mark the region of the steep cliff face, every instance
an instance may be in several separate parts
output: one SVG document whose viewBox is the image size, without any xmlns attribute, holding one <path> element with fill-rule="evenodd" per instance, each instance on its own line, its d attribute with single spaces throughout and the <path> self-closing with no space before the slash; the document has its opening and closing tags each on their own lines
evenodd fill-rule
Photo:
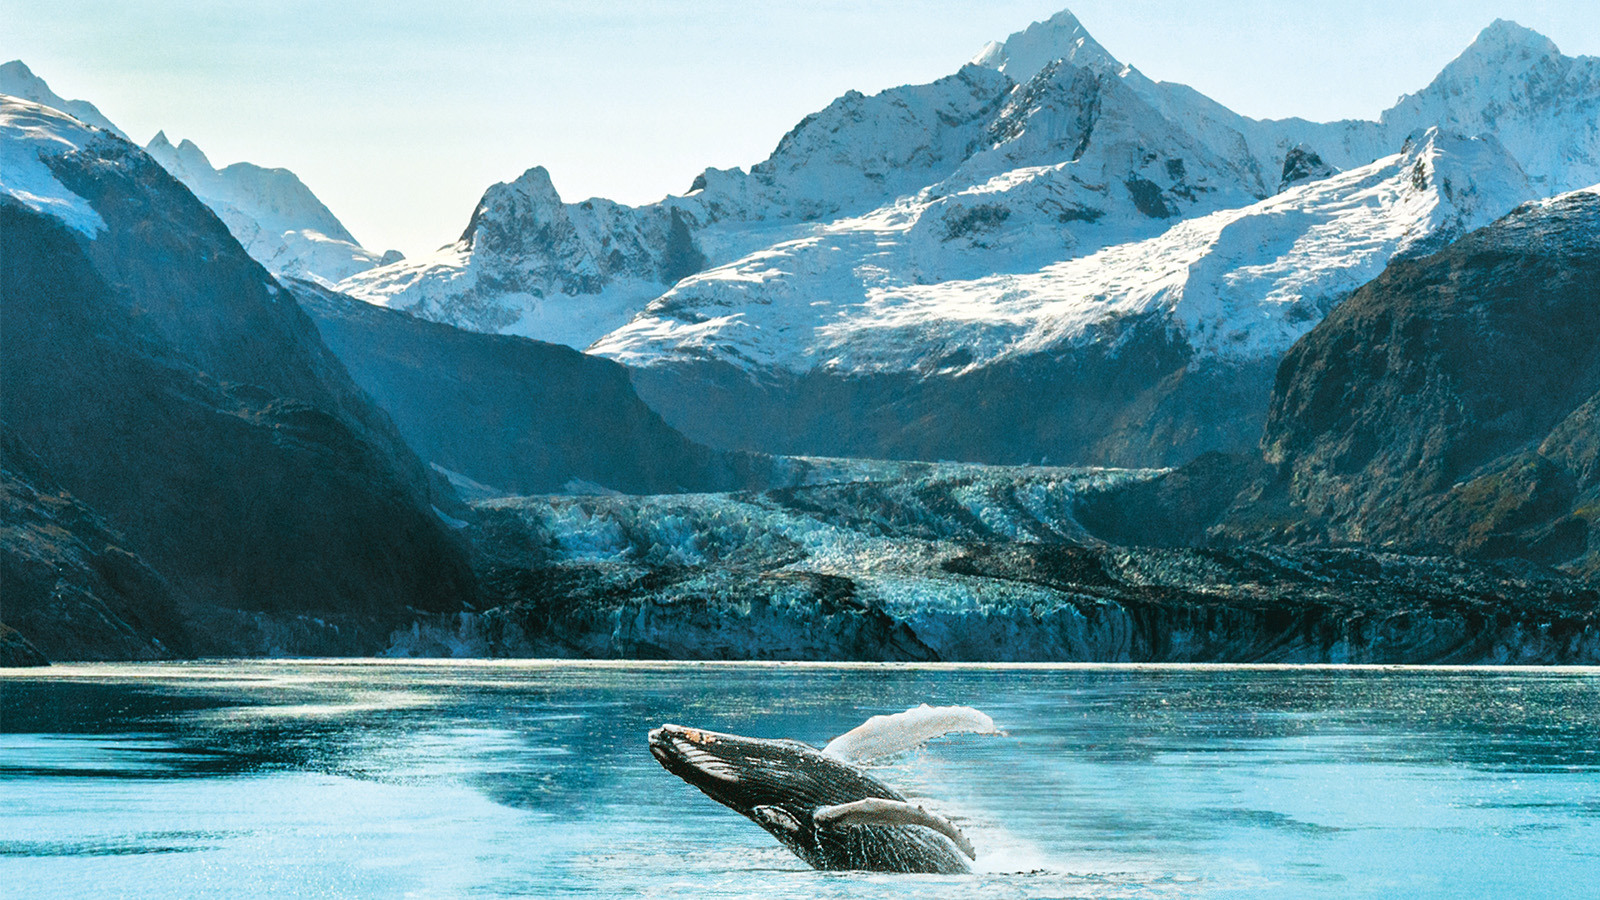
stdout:
<svg viewBox="0 0 1600 900">
<path fill-rule="evenodd" d="M 1594 568 L 1596 511 L 1600 511 L 1600 440 L 1594 427 L 1600 399 L 1600 193 L 1590 189 L 1531 204 L 1431 256 L 1396 264 L 1358 292 L 1289 352 L 1281 367 L 1263 442 L 1268 461 L 1281 466 L 1288 499 L 1329 539 L 1435 547 L 1469 555 L 1516 556 Z"/>
<path fill-rule="evenodd" d="M 738 489 L 765 483 L 770 463 L 752 455 L 714 451 L 683 438 L 636 396 L 624 367 L 562 346 L 515 337 L 470 332 L 367 304 L 304 282 L 288 282 L 300 304 L 315 321 L 327 346 L 341 359 L 357 383 L 392 416 L 404 439 L 427 461 L 503 494 L 538 494 L 577 488 L 642 493 Z"/>
<path fill-rule="evenodd" d="M 453 610 L 472 595 L 464 549 L 431 509 L 427 473 L 387 420 L 355 386 L 285 290 L 247 256 L 212 213 L 136 147 L 51 110 L 7 98 L 0 103 L 7 177 L 0 203 L 6 355 L 0 374 L 5 422 L 60 486 L 126 538 L 127 547 L 170 584 L 195 652 L 370 652 L 378 636 L 416 609 Z"/>
</svg>

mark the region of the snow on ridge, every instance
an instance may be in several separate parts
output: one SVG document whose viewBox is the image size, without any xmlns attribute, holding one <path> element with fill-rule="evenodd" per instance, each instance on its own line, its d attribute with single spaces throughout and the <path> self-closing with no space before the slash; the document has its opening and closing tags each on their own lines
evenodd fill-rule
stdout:
<svg viewBox="0 0 1600 900">
<path fill-rule="evenodd" d="M 162 131 L 143 149 L 214 211 L 249 254 L 273 273 L 303 278 L 331 287 L 333 283 L 354 273 L 397 259 L 398 253 L 378 254 L 361 247 L 327 207 L 290 171 L 280 168 L 268 169 L 248 163 L 236 163 L 217 171 L 199 148 L 187 139 L 174 148 Z M 0 94 L 15 96 L 63 113 L 126 140 L 127 136 L 87 101 L 63 99 L 19 59 L 0 65 Z"/>
<path fill-rule="evenodd" d="M 1107 52 L 1065 11 L 992 45 L 953 76 L 868 96 L 851 91 L 795 126 L 766 161 L 745 170 L 706 170 L 686 195 L 635 208 L 600 200 L 565 204 L 545 177 L 522 207 L 502 184 L 483 195 L 493 239 L 450 245 L 430 258 L 362 272 L 338 286 L 361 299 L 472 329 L 554 340 L 637 365 L 712 357 L 746 369 L 953 372 L 1096 332 L 1095 306 L 1027 296 L 1029 290 L 1061 290 L 1064 264 L 1093 255 L 1081 277 L 1113 279 L 1098 307 L 1107 317 L 1162 310 L 1202 354 L 1228 358 L 1270 352 L 1313 325 L 1331 304 L 1395 255 L 1438 244 L 1517 199 L 1600 174 L 1600 145 L 1589 151 L 1561 123 L 1589 121 L 1600 88 L 1585 91 L 1587 59 L 1566 60 L 1547 39 L 1510 22 L 1495 22 L 1429 86 L 1373 122 L 1251 121 L 1184 85 L 1153 81 Z M 1451 133 L 1496 135 L 1517 161 L 1486 150 L 1482 189 L 1426 190 L 1401 203 L 1402 177 L 1371 211 L 1330 201 L 1309 212 L 1270 214 L 1254 205 L 1280 189 L 1295 203 L 1321 193 L 1301 191 L 1313 177 L 1361 172 L 1413 134 L 1438 149 L 1422 132 L 1434 124 Z M 1209 237 L 1199 233 L 1195 260 L 1183 262 L 1176 229 L 1169 243 L 1144 244 L 1177 223 L 1225 209 L 1241 212 Z M 1115 264 L 1118 243 L 1135 245 L 1179 268 L 1145 276 L 1143 288 Z M 682 224 L 682 256 L 701 265 L 665 266 L 675 224 Z M 1541 105 L 1528 90 L 1543 71 L 1560 90 Z M 1046 307 L 1061 315 L 1054 326 L 1041 325 Z M 1489 58 L 1508 61 L 1504 72 L 1483 68 Z M 1306 163 L 1285 175 L 1286 158 Z M 1478 183 L 1463 174 L 1448 184 Z"/>
<path fill-rule="evenodd" d="M 55 93 L 44 80 L 36 75 L 20 60 L 13 60 L 0 65 L 0 94 L 13 96 L 64 112 L 85 124 L 108 131 L 126 140 L 126 135 L 92 104 L 82 100 L 66 100 Z"/>
<path fill-rule="evenodd" d="M 0 94 L 0 191 L 32 210 L 55 218 L 92 240 L 108 226 L 85 199 L 67 189 L 53 174 L 43 159 L 80 151 L 96 138 L 96 132 L 80 121 L 58 110 L 31 101 Z"/>
<path fill-rule="evenodd" d="M 1060 255 L 1027 271 L 924 283 L 896 275 L 905 267 L 876 264 L 895 232 L 908 233 L 916 221 L 905 205 L 831 226 L 818 236 L 776 246 L 689 279 L 619 331 L 597 342 L 591 351 L 633 365 L 653 365 L 695 357 L 719 359 L 747 369 L 775 368 L 800 373 L 819 368 L 843 373 L 961 371 L 1114 335 L 1119 322 L 1162 314 L 1203 358 L 1252 359 L 1279 354 L 1320 320 L 1332 305 L 1379 272 L 1398 254 L 1423 251 L 1498 217 L 1534 195 L 1516 164 L 1493 139 L 1465 139 L 1429 131 L 1397 153 L 1365 167 L 1297 186 L 1267 200 L 1183 221 L 1156 236 L 1111 245 L 1085 256 Z"/>
</svg>

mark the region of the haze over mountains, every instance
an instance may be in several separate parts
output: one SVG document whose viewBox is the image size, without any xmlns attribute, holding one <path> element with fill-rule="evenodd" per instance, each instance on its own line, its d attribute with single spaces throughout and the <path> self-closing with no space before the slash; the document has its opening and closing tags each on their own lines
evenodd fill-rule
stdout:
<svg viewBox="0 0 1600 900">
<path fill-rule="evenodd" d="M 192 142 L 132 144 L 88 102 L 62 100 L 18 61 L 0 67 L 0 212 L 4 213 L 3 577 L 7 588 L 0 651 L 70 658 L 240 653 L 545 653 L 775 657 L 1600 660 L 1600 427 L 1600 60 L 1565 57 L 1543 36 L 1497 20 L 1432 82 L 1371 122 L 1250 121 L 1183 86 L 1150 81 L 1061 14 L 987 47 L 950 77 L 867 96 L 852 91 L 799 123 L 759 165 L 701 173 L 687 193 L 644 206 L 562 201 L 542 167 L 486 191 L 457 242 L 415 261 L 367 252 L 293 173 L 241 163 L 217 170 Z"/>
</svg>

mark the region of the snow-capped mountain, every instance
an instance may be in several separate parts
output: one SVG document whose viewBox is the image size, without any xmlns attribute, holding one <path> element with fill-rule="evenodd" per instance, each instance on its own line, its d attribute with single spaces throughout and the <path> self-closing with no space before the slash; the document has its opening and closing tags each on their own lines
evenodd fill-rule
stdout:
<svg viewBox="0 0 1600 900">
<path fill-rule="evenodd" d="M 1019 87 L 1006 75 L 973 64 L 933 83 L 891 89 L 871 97 L 852 91 L 796 125 L 766 160 L 749 170 L 706 170 L 686 194 L 636 209 L 601 200 L 563 204 L 542 168 L 486 192 L 461 240 L 431 257 L 363 273 L 338 286 L 356 297 L 467 327 L 510 332 L 584 346 L 619 326 L 684 276 L 784 241 L 809 238 L 861 214 L 923 217 L 923 227 L 982 250 L 963 270 L 994 270 L 994 258 L 1013 253 L 1003 265 L 1027 265 L 1017 250 L 1041 243 L 1050 259 L 1063 241 L 1085 252 L 1111 242 L 1152 235 L 1176 218 L 1253 201 L 1267 192 L 1253 170 L 1216 155 L 1107 72 L 1064 61 Z M 1004 249 L 982 239 L 1009 220 Z M 904 198 L 915 198 L 910 208 L 893 211 Z"/>
<path fill-rule="evenodd" d="M 1470 139 L 1440 134 L 1435 128 L 1396 153 L 1369 165 L 1290 188 L 1264 201 L 1187 220 L 1146 239 L 1114 243 L 1087 255 L 1057 237 L 1054 260 L 1038 266 L 1047 241 L 1042 235 L 1021 271 L 941 278 L 975 248 L 1027 240 L 1023 227 L 997 228 L 977 241 L 952 239 L 948 212 L 930 229 L 922 221 L 939 212 L 912 202 L 828 225 L 814 236 L 781 244 L 685 279 L 623 328 L 598 341 L 592 351 L 638 367 L 699 357 L 754 371 L 781 369 L 800 375 L 818 369 L 852 375 L 913 371 L 954 375 L 1003 360 L 1062 351 L 1084 342 L 1115 340 L 1120 328 L 1156 314 L 1201 356 L 1259 358 L 1281 354 L 1338 302 L 1401 254 L 1426 251 L 1494 219 L 1535 195 L 1516 162 L 1493 138 Z M 1009 222 L 1008 207 L 993 205 L 991 216 Z M 1135 234 L 1135 220 L 1114 233 Z M 1061 231 L 1041 221 L 1039 231 Z"/>
<path fill-rule="evenodd" d="M 510 332 L 583 346 L 619 326 L 683 276 L 785 241 L 809 240 L 840 230 L 866 234 L 888 216 L 891 230 L 917 222 L 940 243 L 940 253 L 922 255 L 918 277 L 934 279 L 1057 258 L 1063 245 L 1080 252 L 1156 233 L 1183 216 L 1249 203 L 1266 193 L 1254 171 L 1218 156 L 1107 72 L 1061 62 L 1017 87 L 1006 76 L 973 65 L 931 84 L 893 89 L 873 97 L 850 93 L 792 129 L 769 158 L 748 172 L 709 170 L 696 179 L 689 194 L 636 209 L 602 200 L 563 204 L 542 167 L 486 192 L 461 240 L 431 257 L 363 273 L 339 286 L 362 299 L 473 328 Z"/>
<path fill-rule="evenodd" d="M 971 66 L 930 84 L 895 88 L 870 97 L 852 91 L 802 121 L 783 138 L 769 158 L 747 171 L 708 169 L 695 178 L 688 193 L 634 208 L 601 199 L 564 203 L 543 167 L 534 167 L 512 182 L 494 185 L 485 192 L 460 239 L 432 255 L 362 273 L 338 285 L 340 290 L 365 300 L 467 328 L 531 336 L 581 348 L 621 325 L 683 276 L 808 232 L 833 217 L 862 213 L 949 176 L 985 140 L 989 122 L 1005 100 L 1010 80 L 989 70 Z"/>
<path fill-rule="evenodd" d="M 0 93 L 16 97 L 65 112 L 87 125 L 103 129 L 124 138 L 128 137 L 92 104 L 82 100 L 66 100 L 52 91 L 46 82 L 37 76 L 20 60 L 13 60 L 0 65 Z"/>
<path fill-rule="evenodd" d="M 745 170 L 706 170 L 684 195 L 636 208 L 598 199 L 565 204 L 542 168 L 486 192 L 461 240 L 431 257 L 365 271 L 339 286 L 355 297 L 470 328 L 540 337 L 639 361 L 700 356 L 704 340 L 747 332 L 772 315 L 761 307 L 810 296 L 813 319 L 785 317 L 786 333 L 731 340 L 714 357 L 761 347 L 752 364 L 816 357 L 838 320 L 838 306 L 878 292 L 950 282 L 946 297 L 984 276 L 1020 276 L 1113 246 L 1152 238 L 1181 220 L 1249 206 L 1281 190 L 1367 166 L 1438 126 L 1443 134 L 1498 139 L 1540 195 L 1600 179 L 1595 58 L 1566 58 L 1546 39 L 1510 22 L 1496 21 L 1431 84 L 1372 121 L 1255 120 L 1242 117 L 1185 85 L 1154 81 L 1103 48 L 1068 11 L 988 46 L 956 74 L 928 84 L 895 88 L 871 97 L 852 92 L 798 123 L 766 161 Z M 961 319 L 943 320 L 933 305 L 912 332 L 939 334 L 941 341 L 897 353 L 912 371 L 939 370 L 942 357 L 970 355 L 991 336 L 982 316 L 966 341 Z M 701 310 L 690 296 L 711 281 L 758 270 L 780 275 L 745 281 Z M 693 330 L 661 330 L 672 308 L 708 318 Z M 655 350 L 640 353 L 638 338 L 649 331 Z M 666 348 L 673 332 L 686 338 L 682 347 Z"/>
<path fill-rule="evenodd" d="M 1600 178 L 1600 57 L 1565 57 L 1547 37 L 1508 20 L 1495 20 L 1423 90 L 1402 97 L 1376 120 L 1347 120 L 1320 124 L 1301 119 L 1259 120 L 1242 117 L 1185 85 L 1152 81 L 1130 66 L 1120 72 L 1129 85 L 1168 115 L 1183 122 L 1210 143 L 1233 148 L 1242 136 L 1251 158 L 1265 177 L 1282 172 L 1289 152 L 1297 146 L 1341 170 L 1362 165 L 1386 153 L 1408 137 L 1432 127 L 1466 135 L 1492 134 L 1514 155 L 1539 193 L 1550 194 L 1578 189 Z"/>
<path fill-rule="evenodd" d="M 1539 194 L 1549 195 L 1581 189 L 1600 182 L 1600 57 L 1565 57 L 1550 39 L 1512 22 L 1496 19 L 1463 54 L 1451 63 L 1423 90 L 1403 98 L 1380 118 L 1388 139 L 1432 125 L 1467 134 L 1493 134 L 1516 157 Z"/>
<path fill-rule="evenodd" d="M 398 252 L 379 254 L 361 247 L 338 220 L 292 172 L 239 162 L 217 171 L 197 146 L 186 140 L 174 147 L 163 132 L 156 135 L 144 149 L 212 209 L 251 255 L 271 271 L 330 284 L 365 269 L 400 260 Z M 19 59 L 0 65 L 0 94 L 19 97 L 64 112 L 85 123 L 124 138 L 128 137 L 87 101 L 61 99 Z"/>
<path fill-rule="evenodd" d="M 363 248 L 332 213 L 292 171 L 280 168 L 265 168 L 241 161 L 217 170 L 195 143 L 184 139 L 175 147 L 161 131 L 143 148 L 218 215 L 251 256 L 276 273 L 329 284 L 378 265 L 399 261 L 401 257 L 395 250 L 382 255 Z"/>
<path fill-rule="evenodd" d="M 636 209 L 600 199 L 577 204 L 563 203 L 543 167 L 534 167 L 513 182 L 494 185 L 484 194 L 460 240 L 433 254 L 362 272 L 338 284 L 339 289 L 363 300 L 472 330 L 523 335 L 582 348 L 608 331 L 625 324 L 639 308 L 683 275 L 698 270 L 704 261 L 678 208 L 665 204 Z"/>
<path fill-rule="evenodd" d="M 1184 215 L 1249 203 L 1262 193 L 1254 175 L 1218 157 L 1110 75 L 1061 63 L 1013 90 L 1009 79 L 970 65 L 949 79 L 872 96 L 850 94 L 799 124 L 752 173 L 708 171 L 689 195 L 634 209 L 603 200 L 564 204 L 542 167 L 486 192 L 460 241 L 430 257 L 359 274 L 339 286 L 356 297 L 467 327 L 520 334 L 582 346 L 625 324 L 648 302 L 702 268 L 790 242 L 854 243 L 853 260 L 898 232 L 911 232 L 903 263 L 875 267 L 884 277 L 940 280 L 1005 269 L 1030 270 L 1042 262 L 1157 233 Z"/>
</svg>

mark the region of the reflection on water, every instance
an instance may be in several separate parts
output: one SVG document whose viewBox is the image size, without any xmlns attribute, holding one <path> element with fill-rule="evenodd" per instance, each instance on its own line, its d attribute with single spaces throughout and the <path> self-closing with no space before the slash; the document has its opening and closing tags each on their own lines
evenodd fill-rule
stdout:
<svg viewBox="0 0 1600 900">
<path fill-rule="evenodd" d="M 1600 866 L 1600 670 L 1450 670 L 1120 667 L 1032 668 L 534 663 L 254 662 L 59 667 L 0 673 L 0 898 L 113 896 L 166 897 L 804 896 L 809 897 L 1576 897 L 1591 892 Z M 892 761 L 876 774 L 959 822 L 980 850 L 972 876 L 900 876 L 812 872 L 757 828 L 661 770 L 644 748 L 645 730 L 664 721 L 821 743 L 872 715 L 922 703 L 973 705 L 993 715 L 1006 737 L 954 736 Z"/>
</svg>

